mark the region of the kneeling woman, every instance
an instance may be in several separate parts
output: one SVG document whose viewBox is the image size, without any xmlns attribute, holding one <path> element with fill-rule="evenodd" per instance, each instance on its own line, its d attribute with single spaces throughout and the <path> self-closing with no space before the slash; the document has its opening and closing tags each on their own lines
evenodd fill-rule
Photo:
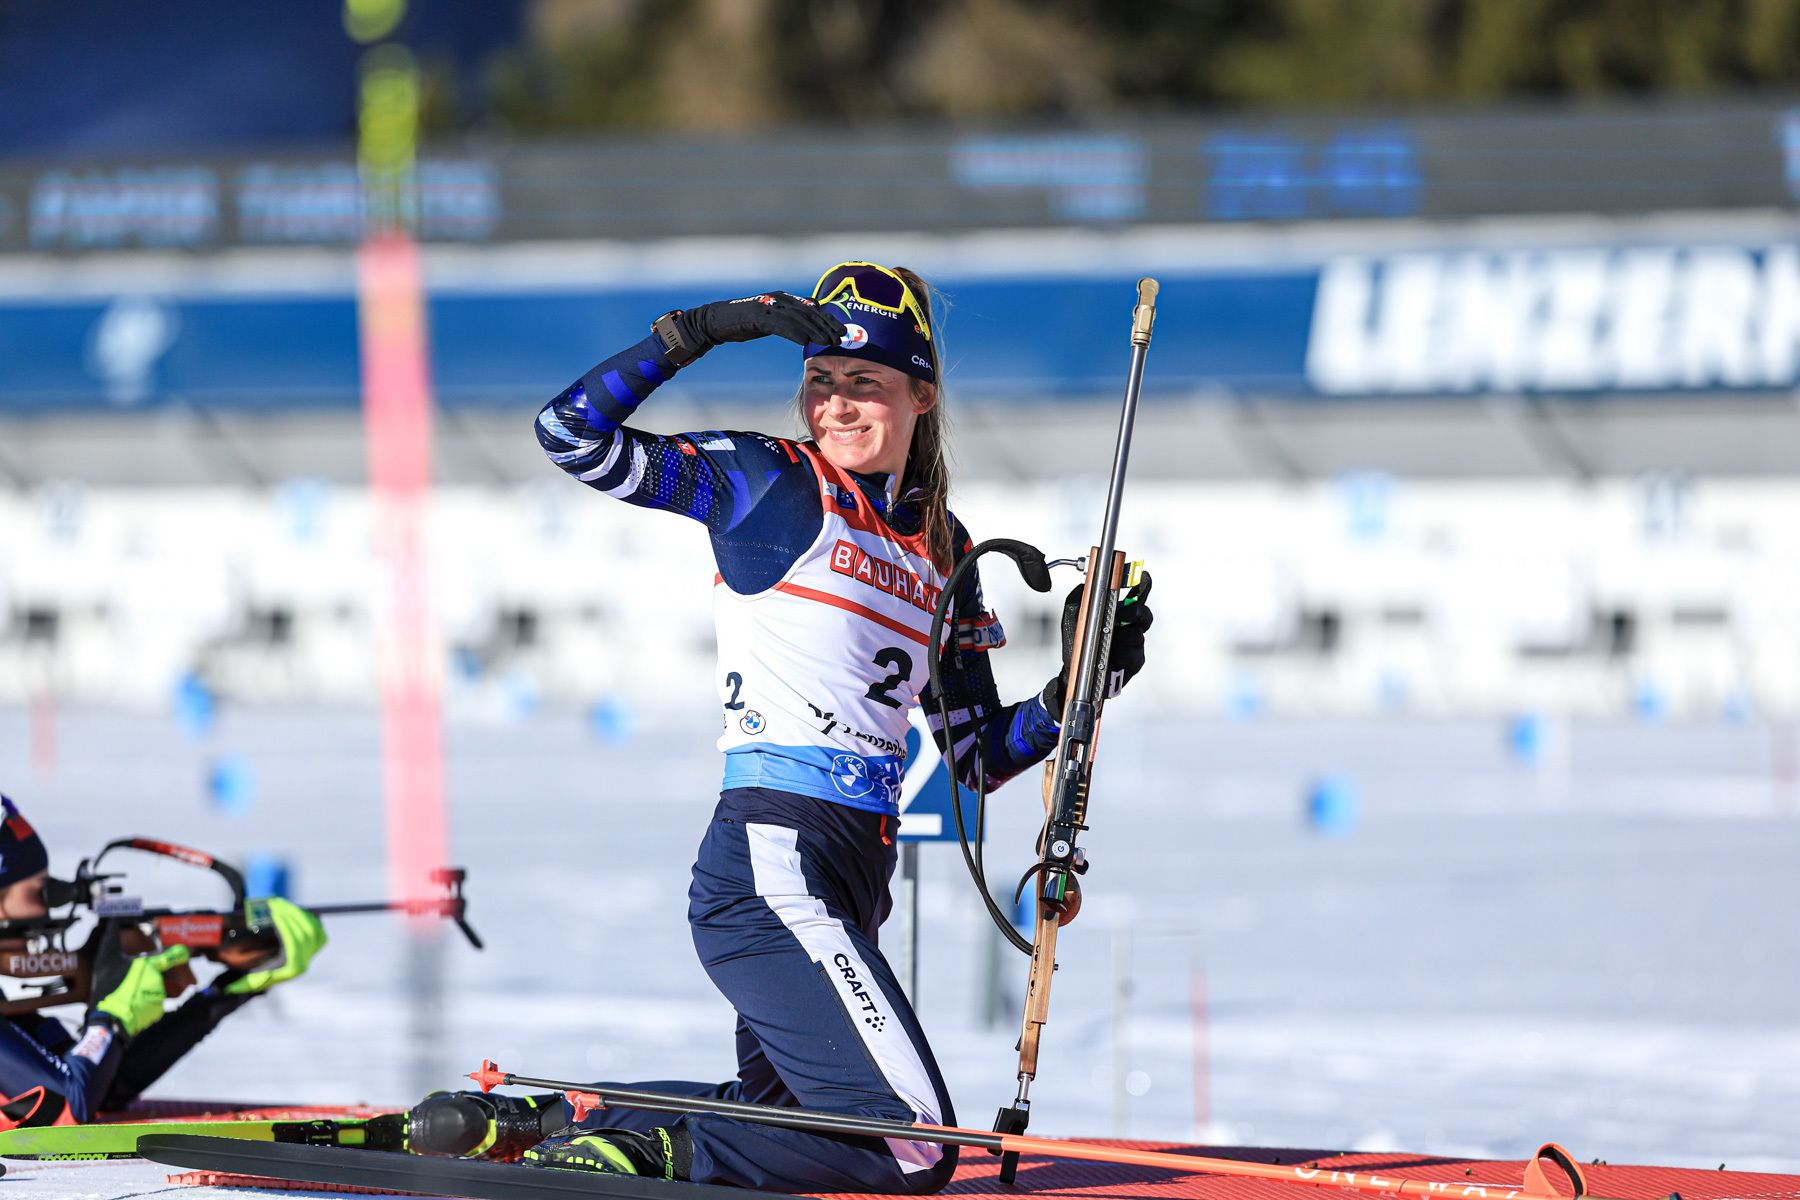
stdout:
<svg viewBox="0 0 1800 1200">
<path fill-rule="evenodd" d="M 954 640 L 943 647 L 952 728 L 941 729 L 927 682 L 931 611 L 969 537 L 948 509 L 939 358 L 924 284 L 911 272 L 852 261 L 826 271 L 810 300 L 775 292 L 675 311 L 655 320 L 650 337 L 603 362 L 539 412 L 535 431 L 547 455 L 568 474 L 613 498 L 690 516 L 708 527 L 718 570 L 714 589 L 725 764 L 721 797 L 694 864 L 688 918 L 707 974 L 737 1010 L 738 1078 L 723 1084 L 646 1082 L 656 1090 L 909 1121 L 954 1124 L 950 1098 L 923 1032 L 876 940 L 887 912 L 909 710 L 923 699 L 938 743 L 954 738 L 966 783 L 982 772 L 990 789 L 1044 758 L 1058 740 L 1063 676 L 1020 703 L 1001 705 L 985 655 L 1005 641 L 971 571 L 955 600 Z M 954 1172 L 955 1150 L 932 1143 L 824 1135 L 701 1115 L 681 1117 L 607 1109 L 604 1129 L 570 1129 L 524 1152 L 528 1161 L 790 1191 L 924 1193 L 940 1189 Z M 716 345 L 772 335 L 805 346 L 799 405 L 809 439 L 714 431 L 663 437 L 628 428 L 633 413 L 657 386 Z M 528 1141 L 559 1123 L 562 1114 L 501 1100 L 487 1139 Z M 1111 667 L 1126 677 L 1141 666 L 1149 611 L 1136 604 L 1115 635 Z"/>
</svg>

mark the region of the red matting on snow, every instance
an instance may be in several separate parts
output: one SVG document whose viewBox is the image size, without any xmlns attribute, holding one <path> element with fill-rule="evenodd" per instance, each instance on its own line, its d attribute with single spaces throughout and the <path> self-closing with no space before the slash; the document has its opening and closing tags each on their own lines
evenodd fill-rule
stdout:
<svg viewBox="0 0 1800 1200">
<path fill-rule="evenodd" d="M 1000 1157 L 978 1150 L 962 1148 L 956 1176 L 942 1194 L 984 1200 L 1020 1200 L 1033 1195 L 1105 1200 L 1303 1200 L 1302 1191 L 1349 1191 L 1333 1182 L 1331 1172 L 1377 1173 L 1385 1178 L 1445 1182 L 1444 1200 L 1504 1200 L 1505 1192 L 1479 1186 L 1519 1187 L 1523 1182 L 1526 1163 L 1395 1153 L 1351 1153 L 1317 1150 L 1216 1147 L 1093 1139 L 1091 1143 L 1251 1163 L 1313 1167 L 1322 1171 L 1315 1185 L 1031 1156 L 1022 1157 L 1014 1186 L 999 1183 Z M 1732 1200 L 1800 1200 L 1800 1175 L 1583 1163 L 1590 1195 L 1621 1200 Z M 128 1110 L 104 1115 L 104 1121 L 211 1119 L 281 1120 L 339 1116 L 366 1117 L 394 1110 L 368 1106 L 278 1105 L 208 1101 L 136 1101 Z M 198 1171 L 168 1176 L 169 1183 L 323 1191 L 352 1191 L 357 1189 Z M 1557 1192 L 1572 1192 L 1558 1169 L 1546 1165 L 1546 1172 Z M 833 1200 L 875 1200 L 872 1196 L 851 1193 Z"/>
<path fill-rule="evenodd" d="M 1020 1200 L 1031 1195 L 1109 1200 L 1299 1200 L 1304 1190 L 1345 1190 L 1332 1184 L 1330 1171 L 1378 1172 L 1382 1177 L 1446 1182 L 1445 1200 L 1501 1200 L 1505 1193 L 1479 1189 L 1481 1184 L 1515 1187 L 1522 1183 L 1526 1164 L 1396 1153 L 1350 1154 L 1324 1151 L 1182 1146 L 1178 1144 L 1095 1140 L 1095 1144 L 1125 1146 L 1246 1162 L 1319 1167 L 1323 1173 L 1313 1189 L 1299 1184 L 1025 1156 L 1021 1161 L 1015 1185 L 998 1182 L 999 1158 L 980 1151 L 962 1150 L 957 1175 L 942 1195 L 998 1200 Z M 1664 1200 L 1676 1193 L 1684 1200 L 1800 1200 L 1800 1176 L 1735 1171 L 1582 1164 L 1592 1195 L 1623 1200 Z M 198 1171 L 166 1177 L 172 1184 L 316 1191 L 353 1192 L 361 1189 Z M 304 1113 L 330 1115 L 364 1111 L 341 1108 L 265 1108 L 236 1110 L 236 1114 Z M 1559 1172 L 1551 1171 L 1559 1191 L 1567 1190 Z M 834 1200 L 874 1200 L 848 1193 Z"/>
<path fill-rule="evenodd" d="M 1304 1200 L 1308 1191 L 1345 1191 L 1331 1185 L 1330 1171 L 1378 1172 L 1382 1177 L 1436 1181 L 1453 1185 L 1444 1194 L 1446 1200 L 1502 1200 L 1504 1192 L 1470 1190 L 1471 1184 L 1521 1185 L 1526 1164 L 1522 1161 L 1500 1162 L 1399 1153 L 1351 1154 L 1326 1151 L 1204 1147 L 1165 1143 L 1097 1140 L 1093 1143 L 1266 1164 L 1315 1166 L 1324 1169 L 1318 1186 L 1215 1175 L 1188 1174 L 1159 1169 L 1025 1156 L 1021 1159 L 1014 1186 L 998 1182 L 1000 1157 L 967 1148 L 961 1150 L 957 1175 L 942 1195 L 1002 1200 L 1021 1200 L 1033 1194 L 1094 1200 Z M 1591 1195 L 1626 1200 L 1662 1200 L 1677 1192 L 1682 1200 L 1800 1200 L 1800 1176 L 1671 1168 L 1583 1165 Z M 1568 1191 L 1559 1171 L 1546 1165 L 1546 1172 L 1559 1191 Z"/>
<path fill-rule="evenodd" d="M 287 1105 L 243 1102 L 169 1100 L 140 1100 L 123 1109 L 100 1114 L 95 1120 L 101 1123 L 184 1120 L 305 1120 L 336 1117 L 360 1118 L 377 1116 L 396 1109 L 361 1105 Z"/>
</svg>

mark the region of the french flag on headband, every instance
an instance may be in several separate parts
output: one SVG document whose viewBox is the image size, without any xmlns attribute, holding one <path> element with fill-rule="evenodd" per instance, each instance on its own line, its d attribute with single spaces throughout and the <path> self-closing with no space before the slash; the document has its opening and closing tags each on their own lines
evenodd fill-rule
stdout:
<svg viewBox="0 0 1800 1200">
<path fill-rule="evenodd" d="M 827 354 L 863 359 L 887 366 L 927 382 L 936 383 L 936 372 L 931 344 L 910 313 L 892 313 L 852 297 L 846 297 L 823 306 L 838 311 L 847 326 L 847 333 L 835 347 L 809 342 L 802 353 L 805 359 Z"/>
</svg>

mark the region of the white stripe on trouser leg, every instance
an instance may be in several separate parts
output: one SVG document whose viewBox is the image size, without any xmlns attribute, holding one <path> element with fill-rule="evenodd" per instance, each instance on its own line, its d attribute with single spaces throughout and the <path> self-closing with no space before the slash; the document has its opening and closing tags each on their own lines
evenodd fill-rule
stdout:
<svg viewBox="0 0 1800 1200">
<path fill-rule="evenodd" d="M 861 958 L 842 923 L 827 915 L 823 902 L 808 892 L 794 829 L 755 822 L 745 823 L 756 890 L 816 964 L 822 964 L 862 1041 L 891 1091 L 914 1111 L 917 1121 L 940 1124 L 936 1093 L 924 1063 L 902 1024 L 893 1015 L 895 1008 Z M 929 1169 L 941 1161 L 943 1148 L 934 1143 L 885 1138 L 903 1174 Z"/>
</svg>

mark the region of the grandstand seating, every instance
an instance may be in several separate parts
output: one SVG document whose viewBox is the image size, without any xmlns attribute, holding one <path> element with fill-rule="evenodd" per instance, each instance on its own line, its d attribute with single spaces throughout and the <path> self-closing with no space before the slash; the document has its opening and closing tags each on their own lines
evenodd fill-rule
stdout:
<svg viewBox="0 0 1800 1200">
<path fill-rule="evenodd" d="M 1688 486 L 1673 517 L 1658 481 L 1558 482 L 1387 482 L 1377 508 L 1345 483 L 1144 484 L 1130 495 L 1121 539 L 1156 575 L 1156 655 L 1137 690 L 1164 711 L 1317 714 L 1555 712 L 1711 719 L 1800 713 L 1800 485 L 1721 481 Z M 229 700 L 373 703 L 381 662 L 374 605 L 389 603 L 376 514 L 365 491 L 312 484 L 274 490 L 81 491 L 0 499 L 0 702 L 45 695 L 161 707 L 191 672 Z M 620 698 L 652 716 L 711 703 L 710 562 L 702 529 L 679 518 L 616 505 L 552 477 L 535 486 L 440 489 L 428 520 L 429 591 L 403 597 L 409 620 L 431 621 L 442 635 L 450 705 L 475 714 Z M 976 536 L 1021 536 L 1060 556 L 1086 549 L 1097 516 L 1091 483 L 965 486 L 957 507 Z M 1054 664 L 1054 615 L 1070 573 L 1049 598 L 1029 592 L 1002 560 L 991 560 L 983 582 L 1012 642 L 995 666 L 1008 696 L 1037 687 Z"/>
</svg>

